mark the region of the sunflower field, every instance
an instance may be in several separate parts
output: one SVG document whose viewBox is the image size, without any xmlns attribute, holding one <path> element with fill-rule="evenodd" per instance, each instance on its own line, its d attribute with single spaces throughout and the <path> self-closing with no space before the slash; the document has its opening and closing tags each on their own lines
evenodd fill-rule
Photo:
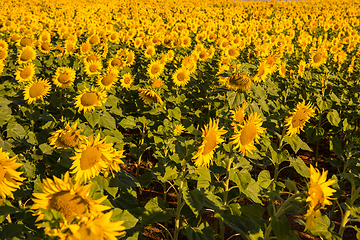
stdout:
<svg viewBox="0 0 360 240">
<path fill-rule="evenodd" d="M 360 239 L 360 2 L 352 0 L 260 1 L 204 0 L 200 1 L 136 0 L 101 1 L 87 0 L 1 0 L 0 8 L 0 239 L 107 239 L 227 240 L 244 239 Z"/>
</svg>

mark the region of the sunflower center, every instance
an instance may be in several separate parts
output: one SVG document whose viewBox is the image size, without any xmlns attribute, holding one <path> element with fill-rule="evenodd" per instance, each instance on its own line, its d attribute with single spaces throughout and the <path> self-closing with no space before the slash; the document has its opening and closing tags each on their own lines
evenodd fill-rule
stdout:
<svg viewBox="0 0 360 240">
<path fill-rule="evenodd" d="M 261 77 L 265 74 L 265 70 L 264 67 L 261 67 L 260 69 L 259 67 L 258 76 Z"/>
<path fill-rule="evenodd" d="M 117 38 L 117 34 L 116 33 L 112 33 L 111 36 L 111 40 L 116 40 Z"/>
<path fill-rule="evenodd" d="M 31 88 L 30 86 L 29 92 L 29 96 L 32 98 L 35 98 L 43 95 L 45 91 L 45 87 L 43 84 L 39 83 L 36 83 L 38 84 L 34 84 Z"/>
<path fill-rule="evenodd" d="M 70 82 L 70 75 L 67 73 L 61 73 L 58 78 L 58 81 L 62 84 L 68 84 L 66 83 Z"/>
<path fill-rule="evenodd" d="M 121 64 L 120 60 L 118 58 L 114 58 L 111 62 L 111 65 L 114 66 L 120 66 Z"/>
<path fill-rule="evenodd" d="M 124 83 L 127 84 L 131 83 L 130 82 L 130 78 L 129 77 L 125 77 L 124 79 Z"/>
<path fill-rule="evenodd" d="M 180 72 L 177 76 L 178 81 L 184 81 L 185 79 L 185 74 L 181 72 L 181 74 Z"/>
<path fill-rule="evenodd" d="M 322 54 L 321 53 L 317 53 L 313 58 L 314 63 L 318 63 L 321 62 L 322 58 Z"/>
<path fill-rule="evenodd" d="M 90 72 L 94 73 L 95 72 L 98 70 L 98 66 L 95 64 L 91 64 L 89 68 Z"/>
<path fill-rule="evenodd" d="M 30 77 L 31 73 L 31 68 L 29 67 L 27 67 L 23 69 L 20 73 L 21 78 L 26 79 Z"/>
<path fill-rule="evenodd" d="M 215 149 L 215 148 L 217 144 L 217 139 L 216 132 L 214 131 L 210 131 L 205 138 L 205 144 L 204 148 L 203 155 L 207 155 L 208 154 Z"/>
<path fill-rule="evenodd" d="M 75 194 L 71 194 L 70 191 L 60 191 L 62 192 L 55 193 L 50 200 L 49 203 L 50 208 L 55 210 L 61 212 L 68 221 L 70 222 L 74 219 L 76 215 L 81 215 L 85 213 L 87 208 L 88 208 L 88 203 L 80 196 Z"/>
<path fill-rule="evenodd" d="M 24 61 L 30 61 L 28 60 L 32 59 L 33 55 L 33 51 L 32 51 L 29 49 L 25 49 L 22 53 L 20 57 L 21 60 Z"/>
<path fill-rule="evenodd" d="M 80 160 L 80 166 L 82 170 L 86 170 L 91 168 L 92 167 L 98 162 L 100 161 L 102 155 L 100 150 L 96 147 L 93 146 L 88 148 L 82 152 Z"/>
<path fill-rule="evenodd" d="M 95 55 L 91 55 L 87 57 L 87 60 L 88 62 L 93 61 L 97 61 L 98 60 L 96 56 Z"/>
<path fill-rule="evenodd" d="M 257 130 L 256 126 L 253 122 L 249 122 L 241 132 L 240 141 L 243 146 L 245 146 L 251 143 L 255 140 L 257 134 Z"/>
<path fill-rule="evenodd" d="M 153 67 L 152 65 L 151 72 L 153 75 L 157 74 L 160 70 L 159 66 L 155 65 Z"/>
<path fill-rule="evenodd" d="M 47 51 L 51 50 L 50 49 L 50 47 L 49 43 L 45 42 L 44 43 L 43 42 L 41 46 L 42 50 Z"/>
<path fill-rule="evenodd" d="M 92 44 L 93 45 L 99 43 L 99 40 L 97 36 L 92 36 L 89 41 L 91 45 Z"/>
<path fill-rule="evenodd" d="M 63 146 L 70 147 L 75 147 L 78 142 L 79 138 L 76 132 L 72 131 L 71 132 L 67 132 L 61 135 L 58 139 L 58 140 Z"/>
<path fill-rule="evenodd" d="M 81 104 L 86 107 L 95 105 L 98 101 L 98 95 L 96 93 L 92 92 L 87 92 L 89 93 L 85 93 L 81 98 Z"/>
<path fill-rule="evenodd" d="M 22 47 L 30 46 L 32 42 L 30 38 L 25 37 L 21 39 L 20 44 Z"/>
<path fill-rule="evenodd" d="M 104 76 L 101 81 L 101 82 L 104 86 L 108 86 L 112 84 L 114 80 L 114 79 L 113 75 L 109 74 L 105 76 Z"/>
<path fill-rule="evenodd" d="M 306 121 L 308 115 L 307 114 L 306 109 L 299 109 L 295 114 L 293 117 L 292 122 L 292 127 L 295 128 L 303 126 L 303 125 Z"/>
</svg>

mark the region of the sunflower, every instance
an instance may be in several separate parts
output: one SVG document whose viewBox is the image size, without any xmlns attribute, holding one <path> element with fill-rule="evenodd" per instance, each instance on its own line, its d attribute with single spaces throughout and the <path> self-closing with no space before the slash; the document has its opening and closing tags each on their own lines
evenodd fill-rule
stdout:
<svg viewBox="0 0 360 240">
<path fill-rule="evenodd" d="M 123 61 L 118 57 L 114 57 L 114 58 L 109 59 L 108 64 L 109 67 L 113 67 L 119 69 L 125 66 L 125 62 Z"/>
<path fill-rule="evenodd" d="M 30 104 L 34 101 L 45 98 L 48 94 L 51 88 L 51 86 L 47 80 L 41 78 L 36 81 L 30 81 L 26 87 L 25 85 L 24 92 L 24 100 L 27 100 L 27 103 Z"/>
<path fill-rule="evenodd" d="M 104 103 L 106 102 L 106 93 L 102 91 L 99 91 L 93 87 L 91 87 L 91 89 L 86 88 L 82 90 L 78 91 L 78 96 L 74 98 L 75 102 L 75 107 L 79 109 L 78 110 L 79 112 L 83 110 L 84 110 L 84 114 L 87 111 L 91 111 L 95 109 L 95 106 L 100 106 Z"/>
<path fill-rule="evenodd" d="M 173 130 L 174 136 L 178 136 L 182 134 L 185 129 L 183 125 L 181 124 L 176 124 L 174 128 L 174 132 Z"/>
<path fill-rule="evenodd" d="M 139 89 L 139 95 L 140 99 L 141 99 L 147 104 L 151 104 L 153 103 L 162 105 L 163 103 L 163 102 L 159 95 L 154 91 L 150 89 Z"/>
<path fill-rule="evenodd" d="M 53 82 L 57 87 L 66 88 L 70 86 L 72 86 L 76 76 L 76 72 L 74 69 L 67 67 L 58 67 L 56 71 L 55 75 L 52 80 L 53 80 Z"/>
<path fill-rule="evenodd" d="M 22 166 L 22 163 L 16 163 L 16 156 L 11 158 L 8 157 L 10 153 L 4 152 L 3 152 L 1 146 L 0 149 L 0 200 L 5 200 L 7 196 L 13 198 L 13 194 L 11 193 L 20 188 L 21 183 L 25 178 L 19 176 L 23 173 L 15 170 Z"/>
<path fill-rule="evenodd" d="M 50 145 L 54 145 L 54 147 L 59 149 L 64 148 L 69 148 L 74 147 L 78 144 L 79 140 L 80 142 L 84 142 L 86 138 L 86 136 L 80 134 L 80 133 L 83 129 L 76 130 L 77 128 L 77 123 L 73 124 L 73 126 L 70 126 L 70 123 L 66 123 L 65 129 L 61 129 L 50 133 L 51 137 L 48 138 Z"/>
<path fill-rule="evenodd" d="M 21 38 L 19 42 L 19 45 L 22 47 L 32 46 L 33 44 L 33 39 L 29 37 L 25 36 Z"/>
<path fill-rule="evenodd" d="M 92 135 L 87 139 L 86 139 L 84 143 L 80 143 L 78 147 L 75 148 L 75 156 L 72 156 L 70 159 L 74 160 L 71 168 L 72 172 L 71 173 L 75 174 L 75 179 L 79 180 L 83 178 L 83 176 L 85 181 L 99 175 L 100 171 L 107 169 L 109 164 L 116 155 L 115 155 L 112 147 L 113 143 L 105 143 L 105 139 L 100 140 L 100 133 L 96 137 Z"/>
<path fill-rule="evenodd" d="M 233 126 L 238 126 L 238 125 L 243 123 L 245 119 L 245 111 L 247 107 L 247 103 L 246 103 L 241 107 L 237 107 L 235 111 L 234 110 L 230 110 L 230 113 L 232 113 L 232 116 L 231 116 L 235 122 L 232 123 Z"/>
<path fill-rule="evenodd" d="M 0 47 L 0 61 L 4 61 L 7 57 L 8 55 L 8 49 L 6 48 Z"/>
<path fill-rule="evenodd" d="M 101 212 L 110 209 L 110 207 L 99 204 L 104 201 L 107 196 L 105 196 L 95 200 L 88 196 L 92 184 L 81 186 L 79 180 L 74 184 L 69 176 L 69 172 L 66 172 L 62 180 L 54 176 L 54 180 L 47 178 L 42 181 L 39 185 L 43 193 L 33 193 L 34 198 L 32 199 L 35 203 L 30 209 L 38 210 L 37 213 L 39 216 L 37 220 L 43 219 L 43 213 L 41 213 L 41 209 L 52 209 L 62 213 L 64 218 L 67 222 L 71 222 L 78 216 L 83 216 L 89 214 L 96 216 Z"/>
<path fill-rule="evenodd" d="M 177 69 L 172 76 L 173 82 L 176 86 L 185 86 L 190 80 L 190 73 L 188 69 L 184 67 Z"/>
<path fill-rule="evenodd" d="M 135 62 L 135 56 L 134 52 L 130 50 L 131 51 L 127 51 L 126 61 L 125 62 L 125 66 L 129 67 L 133 65 Z"/>
<path fill-rule="evenodd" d="M 99 74 L 99 70 L 103 69 L 102 68 L 102 64 L 101 61 L 90 61 L 85 63 L 85 73 L 86 71 L 87 75 L 91 76 L 92 75 Z"/>
<path fill-rule="evenodd" d="M 0 60 L 0 77 L 5 67 L 4 63 L 5 62 Z"/>
<path fill-rule="evenodd" d="M 107 90 L 111 89 L 111 88 L 117 80 L 119 72 L 116 68 L 109 68 L 107 73 L 100 75 L 97 79 L 97 83 L 100 87 L 105 89 Z"/>
<path fill-rule="evenodd" d="M 159 78 L 155 79 L 154 79 L 152 83 L 152 87 L 157 88 L 162 86 L 163 84 L 164 86 L 164 82 Z"/>
<path fill-rule="evenodd" d="M 160 76 L 164 69 L 164 65 L 159 62 L 161 61 L 152 61 L 149 65 L 147 69 L 147 72 L 150 78 L 153 79 L 158 78 Z"/>
<path fill-rule="evenodd" d="M 109 212 L 95 216 L 87 216 L 80 219 L 80 221 L 75 224 L 65 225 L 61 228 L 62 232 L 56 235 L 61 236 L 60 239 L 73 240 L 91 239 L 102 240 L 118 240 L 117 236 L 125 235 L 125 226 L 121 225 L 125 222 L 123 221 L 112 222 L 110 219 L 113 214 L 113 211 L 109 211 Z"/>
<path fill-rule="evenodd" d="M 285 126 L 289 126 L 287 133 L 287 135 L 291 136 L 300 133 L 300 130 L 303 130 L 303 128 L 308 120 L 315 115 L 315 111 L 314 106 L 309 102 L 306 106 L 305 101 L 305 99 L 302 103 L 298 103 L 296 108 L 295 111 L 291 113 L 291 116 L 286 119 L 285 120 Z"/>
<path fill-rule="evenodd" d="M 5 40 L 1 39 L 0 40 L 0 49 L 4 49 L 8 50 L 8 44 Z M 2 59 L 0 55 L 0 61 Z"/>
<path fill-rule="evenodd" d="M 36 52 L 32 47 L 28 46 L 23 48 L 22 49 L 18 55 L 18 63 L 21 64 L 27 63 L 32 61 L 36 59 Z"/>
<path fill-rule="evenodd" d="M 264 132 L 265 128 L 261 127 L 263 121 L 258 113 L 254 113 L 250 115 L 248 120 L 239 126 L 239 128 L 234 129 L 235 131 L 234 135 L 231 139 L 233 140 L 231 144 L 235 144 L 234 149 L 239 149 L 239 150 L 243 155 L 247 155 L 249 153 L 251 154 L 253 150 L 256 150 L 255 143 L 255 142 L 259 142 L 260 135 Z"/>
<path fill-rule="evenodd" d="M 238 50 L 237 46 L 233 45 L 234 46 L 230 46 L 226 51 L 227 56 L 228 56 L 233 59 L 236 59 L 240 54 L 239 50 Z"/>
<path fill-rule="evenodd" d="M 229 77 L 228 76 L 227 82 L 226 84 L 229 89 L 232 89 L 236 91 L 238 90 L 242 90 L 243 91 L 249 89 L 251 85 L 251 79 L 248 75 L 244 74 L 234 74 Z"/>
<path fill-rule="evenodd" d="M 144 55 L 146 58 L 151 58 L 154 54 L 155 56 L 156 51 L 154 46 L 153 45 L 149 45 L 145 50 Z"/>
<path fill-rule="evenodd" d="M 224 141 L 221 137 L 221 135 L 225 134 L 227 131 L 222 128 L 220 130 L 218 127 L 219 123 L 219 119 L 210 119 L 209 125 L 205 125 L 204 129 L 202 131 L 202 135 L 203 141 L 196 154 L 192 159 L 195 159 L 195 164 L 198 168 L 199 167 L 203 166 L 208 168 L 212 163 L 214 151 L 218 146 L 218 144 L 222 143 Z"/>
<path fill-rule="evenodd" d="M 270 69 L 265 66 L 267 65 L 263 64 L 259 64 L 261 65 L 259 66 L 257 74 L 254 77 L 254 82 L 257 82 L 264 81 L 267 77 L 270 72 Z"/>
<path fill-rule="evenodd" d="M 64 44 L 65 52 L 64 54 L 67 55 L 73 55 L 75 52 L 77 48 L 76 44 L 77 43 L 69 40 L 66 40 Z"/>
<path fill-rule="evenodd" d="M 192 74 L 196 71 L 197 66 L 196 62 L 192 57 L 188 56 L 189 57 L 185 57 L 182 62 L 182 66 L 186 68 L 187 70 L 188 68 L 189 73 Z"/>
<path fill-rule="evenodd" d="M 286 78 L 286 70 L 287 72 L 286 66 L 286 62 L 284 62 L 280 64 L 278 70 L 279 74 L 282 78 Z"/>
<path fill-rule="evenodd" d="M 99 55 L 99 54 L 93 52 L 89 52 L 91 53 L 88 53 L 86 57 L 83 58 L 83 60 L 84 64 L 89 63 L 92 61 L 94 62 L 99 61 L 101 61 L 101 59 Z"/>
<path fill-rule="evenodd" d="M 330 184 L 331 185 L 337 181 L 335 180 L 330 180 L 326 181 L 328 171 L 324 171 L 321 175 L 319 170 L 310 165 L 310 180 L 308 192 L 308 196 L 306 200 L 308 207 L 307 214 L 305 215 L 306 221 L 306 225 L 305 230 L 314 230 L 315 226 L 314 219 L 321 216 L 320 209 L 324 208 L 325 205 L 332 205 L 330 198 L 336 190 L 330 188 Z"/>
<path fill-rule="evenodd" d="M 311 67 L 316 68 L 317 68 L 326 63 L 327 57 L 327 51 L 323 49 L 319 49 L 317 50 L 310 50 L 310 58 L 309 63 Z"/>
<path fill-rule="evenodd" d="M 121 86 L 127 89 L 129 89 L 132 85 L 134 81 L 134 79 L 131 73 L 127 73 L 123 75 L 120 81 L 121 82 Z"/>
<path fill-rule="evenodd" d="M 88 42 L 84 42 L 80 47 L 80 52 L 81 56 L 85 56 L 86 55 L 91 51 L 92 47 L 90 43 Z"/>
<path fill-rule="evenodd" d="M 298 68 L 299 67 L 298 71 L 298 75 L 301 77 L 303 77 L 305 72 L 306 62 L 304 60 L 300 60 L 299 64 Z"/>
</svg>

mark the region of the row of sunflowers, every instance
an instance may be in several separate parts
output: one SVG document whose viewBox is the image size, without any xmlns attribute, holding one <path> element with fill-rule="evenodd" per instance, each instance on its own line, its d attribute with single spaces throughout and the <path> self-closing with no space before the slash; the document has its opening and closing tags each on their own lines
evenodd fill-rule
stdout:
<svg viewBox="0 0 360 240">
<path fill-rule="evenodd" d="M 172 239 L 293 239 L 303 239 L 310 235 L 328 239 L 360 239 L 360 231 L 355 223 L 359 217 L 360 97 L 360 4 L 352 0 L 330 1 L 171 1 L 159 0 L 135 1 L 49 0 L 21 1 L 3 0 L 0 6 L 0 239 L 7 239 Z M 153 229 L 158 229 L 158 235 L 149 237 Z"/>
</svg>

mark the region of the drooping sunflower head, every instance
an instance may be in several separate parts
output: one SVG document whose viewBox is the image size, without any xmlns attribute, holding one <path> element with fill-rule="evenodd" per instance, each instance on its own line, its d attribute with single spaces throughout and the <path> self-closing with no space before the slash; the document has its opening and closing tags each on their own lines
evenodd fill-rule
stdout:
<svg viewBox="0 0 360 240">
<path fill-rule="evenodd" d="M 47 80 L 41 78 L 35 81 L 31 81 L 25 86 L 24 91 L 24 100 L 27 100 L 27 103 L 30 104 L 35 101 L 45 98 L 48 94 L 50 92 L 51 86 Z"/>
<path fill-rule="evenodd" d="M 153 103 L 162 105 L 163 103 L 163 102 L 158 93 L 157 94 L 154 90 L 148 89 L 139 89 L 139 95 L 140 99 L 141 99 L 147 104 L 153 104 Z"/>
<path fill-rule="evenodd" d="M 28 63 L 34 60 L 35 60 L 36 56 L 36 52 L 32 47 L 28 46 L 27 46 L 23 48 L 22 49 L 18 55 L 18 62 L 19 64 L 23 64 Z"/>
<path fill-rule="evenodd" d="M 177 69 L 172 76 L 173 82 L 176 86 L 185 86 L 190 80 L 190 73 L 188 69 L 184 67 Z"/>
<path fill-rule="evenodd" d="M 86 138 L 86 136 L 80 134 L 80 133 L 83 129 L 77 129 L 77 123 L 74 123 L 71 127 L 69 122 L 65 127 L 65 129 L 61 129 L 50 133 L 49 141 L 50 145 L 54 145 L 54 147 L 59 149 L 64 148 L 68 148 L 75 147 L 80 142 L 84 142 Z"/>
<path fill-rule="evenodd" d="M 108 72 L 99 76 L 97 79 L 97 84 L 100 85 L 98 86 L 107 90 L 111 89 L 111 88 L 116 82 L 118 78 L 119 71 L 115 68 L 108 68 Z"/>
<path fill-rule="evenodd" d="M 131 73 L 127 73 L 123 75 L 120 81 L 121 81 L 121 86 L 124 88 L 129 89 L 132 85 L 134 81 L 134 78 Z"/>
<path fill-rule="evenodd" d="M 86 181 L 96 176 L 98 176 L 101 171 L 108 168 L 110 164 L 116 156 L 114 152 L 112 147 L 113 143 L 105 143 L 105 139 L 100 140 L 100 133 L 96 136 L 91 136 L 78 146 L 75 150 L 75 156 L 71 157 L 73 161 L 71 168 L 72 172 L 71 173 L 75 174 L 75 179 L 79 180 L 83 178 Z"/>
<path fill-rule="evenodd" d="M 80 111 L 80 113 L 83 109 L 85 114 L 86 111 L 91 111 L 95 109 L 95 106 L 100 106 L 104 103 L 106 102 L 106 94 L 104 91 L 98 90 L 93 87 L 90 89 L 79 90 L 78 94 L 79 95 L 74 98 L 75 102 L 75 107 L 79 109 L 77 110 Z"/>
<path fill-rule="evenodd" d="M 57 87 L 66 88 L 73 85 L 73 83 L 75 80 L 76 75 L 76 71 L 74 69 L 67 67 L 60 67 L 58 68 L 57 68 L 56 72 L 52 80 L 53 80 L 53 82 Z"/>
<path fill-rule="evenodd" d="M 209 125 L 205 125 L 204 129 L 202 131 L 202 135 L 203 141 L 196 154 L 193 158 L 195 161 L 195 166 L 200 167 L 200 166 L 209 167 L 212 163 L 214 152 L 214 151 L 218 146 L 218 145 L 224 141 L 225 140 L 221 138 L 221 135 L 224 135 L 227 131 L 222 128 L 220 130 L 218 126 L 219 124 L 219 119 L 210 119 Z"/>
<path fill-rule="evenodd" d="M 246 74 L 240 73 L 242 74 L 234 74 L 230 76 L 227 80 L 227 84 L 226 84 L 229 89 L 232 89 L 236 91 L 238 90 L 242 90 L 243 91 L 249 89 L 251 85 L 251 78 Z"/>
<path fill-rule="evenodd" d="M 19 188 L 25 178 L 21 177 L 22 172 L 16 171 L 21 165 L 22 167 L 22 163 L 17 163 L 16 160 L 16 156 L 11 158 L 7 157 L 10 155 L 9 154 L 8 152 L 3 152 L 1 146 L 0 149 L 0 203 L 6 199 L 6 197 L 10 197 L 13 198 L 13 196 L 12 192 Z"/>
<path fill-rule="evenodd" d="M 255 143 L 255 142 L 259 142 L 259 138 L 264 131 L 266 129 L 261 127 L 263 121 L 260 115 L 256 113 L 254 113 L 249 116 L 248 120 L 243 123 L 243 124 L 238 127 L 240 128 L 235 128 L 234 134 L 232 138 L 232 142 L 234 145 L 234 149 L 239 149 L 240 152 L 244 155 L 248 155 L 249 153 L 251 154 L 253 150 L 256 150 Z"/>
<path fill-rule="evenodd" d="M 71 223 L 76 217 L 90 214 L 96 216 L 101 212 L 110 209 L 110 207 L 99 204 L 107 198 L 105 196 L 99 199 L 95 200 L 88 196 L 92 184 L 81 186 L 79 180 L 74 184 L 69 176 L 69 172 L 66 172 L 62 180 L 54 176 L 54 180 L 47 178 L 42 181 L 39 185 L 43 193 L 33 193 L 34 198 L 32 199 L 35 204 L 30 208 L 38 211 L 35 212 L 39 215 L 37 220 L 41 220 L 43 217 L 42 209 L 52 209 L 62 213 L 65 220 Z"/>
<path fill-rule="evenodd" d="M 287 135 L 291 136 L 300 133 L 300 130 L 302 130 L 308 120 L 315 115 L 315 109 L 312 103 L 305 104 L 305 100 L 302 102 L 298 103 L 296 108 L 294 112 L 291 113 L 291 116 L 286 119 L 285 120 L 285 126 L 288 126 Z"/>
</svg>

